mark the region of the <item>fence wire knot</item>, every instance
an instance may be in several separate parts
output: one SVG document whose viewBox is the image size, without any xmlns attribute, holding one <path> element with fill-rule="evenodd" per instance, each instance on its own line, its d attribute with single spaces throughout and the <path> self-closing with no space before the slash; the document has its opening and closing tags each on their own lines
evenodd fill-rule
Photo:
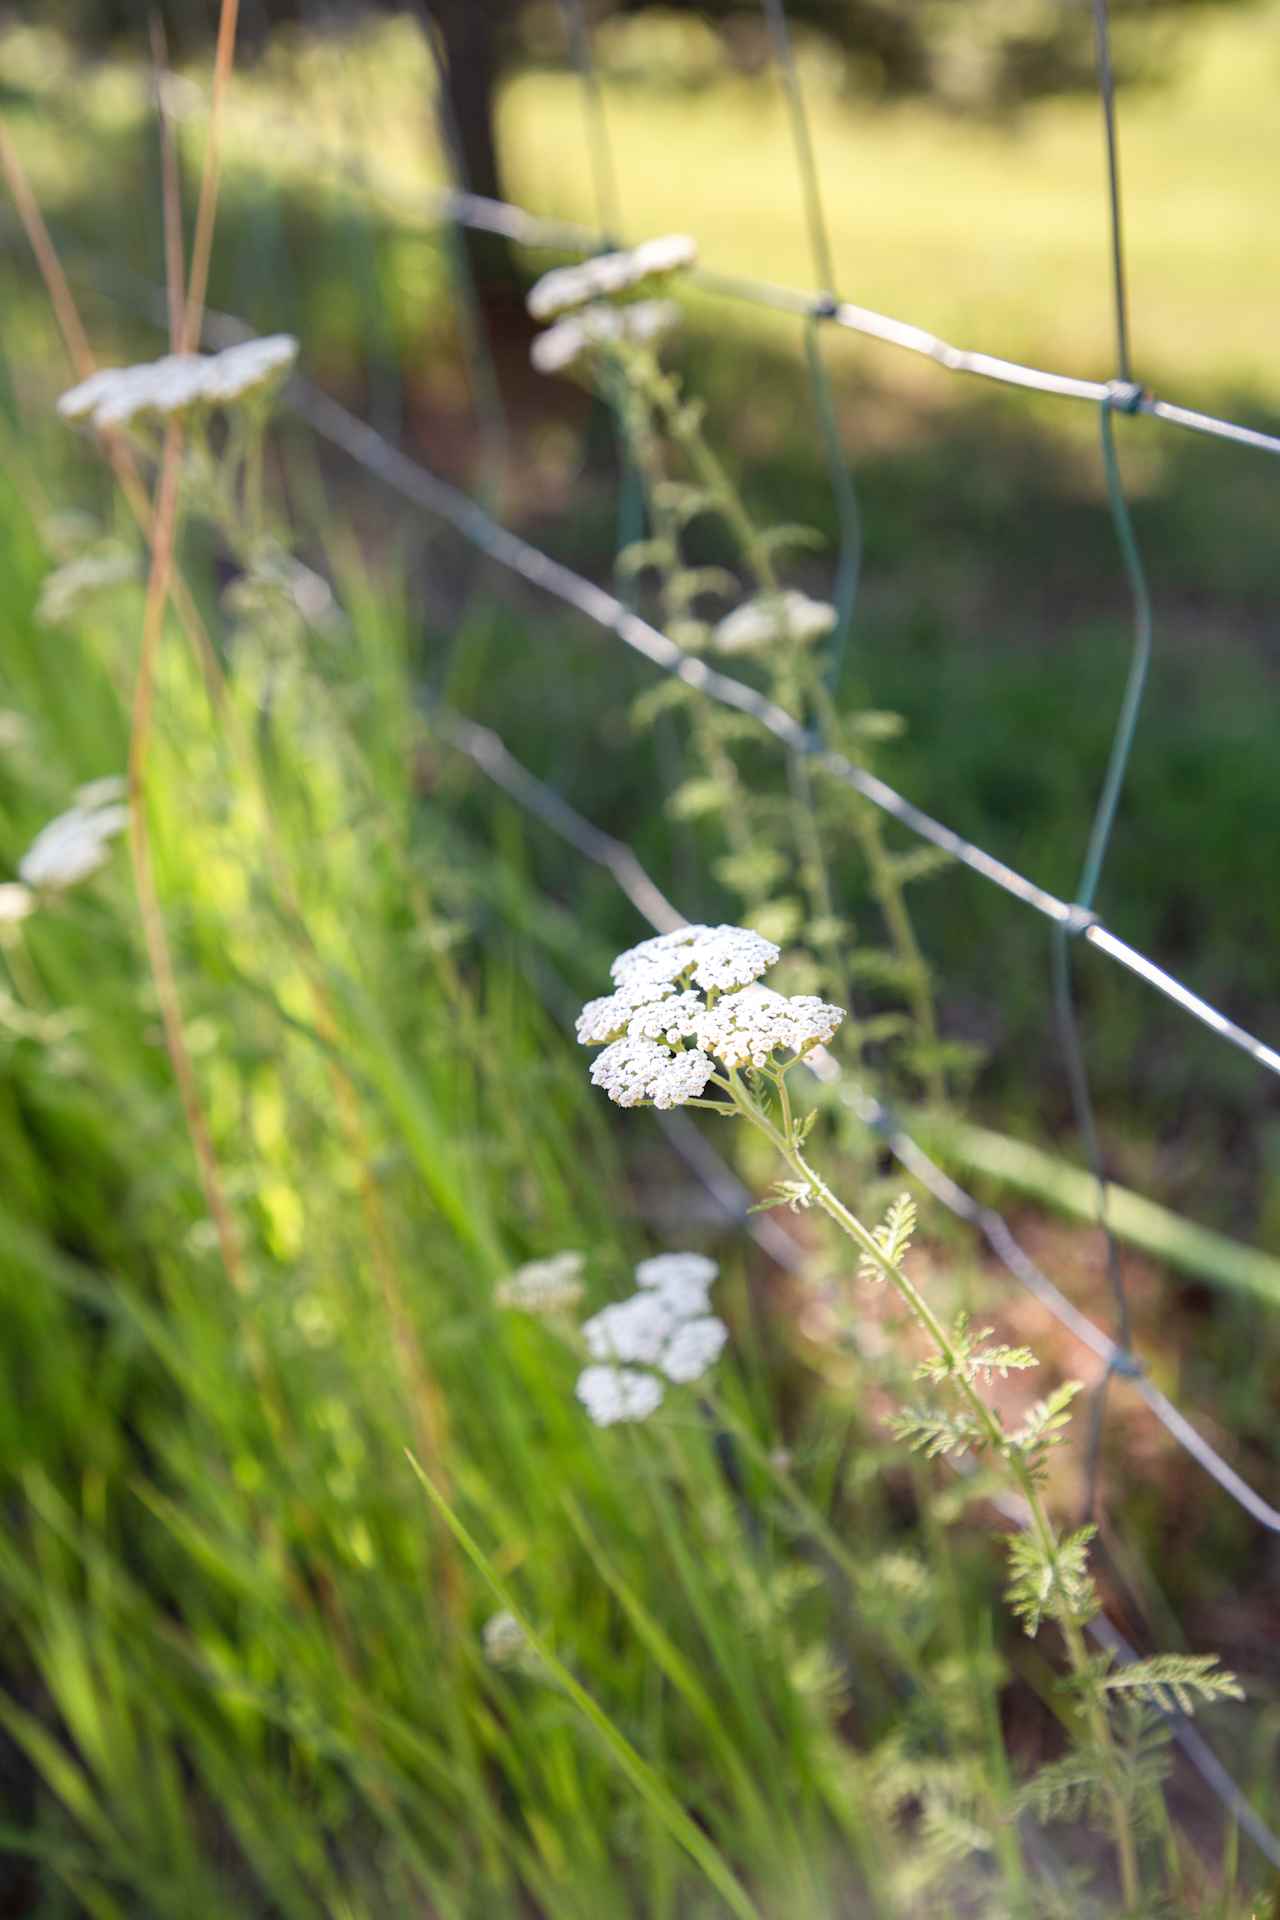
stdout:
<svg viewBox="0 0 1280 1920">
<path fill-rule="evenodd" d="M 1104 405 L 1115 411 L 1131 415 L 1137 414 L 1148 397 L 1145 389 L 1137 382 L 1115 379 L 1107 383 Z"/>
<path fill-rule="evenodd" d="M 812 318 L 816 320 L 833 320 L 839 315 L 840 303 L 834 293 L 827 292 L 816 295 L 811 303 L 810 312 Z"/>
<path fill-rule="evenodd" d="M 1069 906 L 1062 922 L 1063 930 L 1071 937 L 1076 937 L 1087 932 L 1092 927 L 1100 924 L 1097 914 L 1082 904 L 1077 902 Z"/>
<path fill-rule="evenodd" d="M 1109 1356 L 1107 1363 L 1107 1373 L 1130 1379 L 1138 1379 L 1144 1376 L 1145 1370 L 1142 1359 L 1130 1349 L 1117 1346 Z"/>
</svg>

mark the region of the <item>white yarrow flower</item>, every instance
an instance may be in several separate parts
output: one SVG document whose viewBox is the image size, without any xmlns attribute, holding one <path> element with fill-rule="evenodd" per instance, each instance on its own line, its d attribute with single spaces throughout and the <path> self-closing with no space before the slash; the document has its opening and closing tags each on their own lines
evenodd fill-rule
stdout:
<svg viewBox="0 0 1280 1920">
<path fill-rule="evenodd" d="M 86 421 L 100 429 L 124 427 L 136 418 L 151 415 L 177 417 L 198 406 L 229 406 L 284 375 L 296 359 L 299 343 L 290 335 L 276 335 L 242 342 L 215 355 L 178 354 L 124 368 L 101 369 L 62 395 L 56 405 L 60 416 L 74 422 Z"/>
<path fill-rule="evenodd" d="M 647 1100 L 663 1110 L 699 1098 L 715 1071 L 714 1055 L 733 1065 L 762 1062 L 778 1046 L 798 1053 L 831 1035 L 844 1015 L 809 996 L 787 1002 L 773 994 L 753 1008 L 754 1025 L 740 1032 L 743 1010 L 721 1016 L 716 997 L 752 985 L 780 956 L 779 947 L 759 933 L 742 927 L 692 925 L 648 939 L 618 956 L 612 965 L 615 993 L 589 1002 L 577 1020 L 579 1041 L 605 1047 L 591 1067 L 591 1078 L 620 1106 L 635 1106 Z M 765 1045 L 760 1005 L 773 1008 Z"/>
<path fill-rule="evenodd" d="M 650 1096 L 649 1087 L 672 1058 L 670 1050 L 654 1042 L 633 1040 L 625 1037 L 605 1047 L 592 1064 L 591 1079 L 593 1084 L 602 1088 L 615 1103 L 625 1107 L 637 1105 Z"/>
<path fill-rule="evenodd" d="M 653 1290 L 678 1321 L 707 1313 L 710 1288 L 718 1273 L 717 1263 L 703 1255 L 690 1252 L 673 1252 L 652 1257 L 639 1263 L 634 1271 L 637 1284 L 642 1288 Z"/>
<path fill-rule="evenodd" d="M 652 937 L 619 955 L 611 965 L 611 974 L 620 989 L 644 986 L 665 981 L 673 981 L 691 965 L 688 949 L 701 937 L 712 930 L 702 925 L 690 925 L 671 932 Z"/>
<path fill-rule="evenodd" d="M 679 308 L 671 301 L 642 301 L 619 307 L 598 303 L 564 316 L 531 343 L 530 358 L 535 370 L 548 375 L 565 371 L 594 348 L 621 342 L 645 344 L 674 329 L 679 321 Z"/>
<path fill-rule="evenodd" d="M 596 1365 L 584 1369 L 577 1379 L 575 1394 L 597 1426 L 607 1426 L 621 1422 L 638 1422 L 648 1418 L 662 1402 L 665 1389 L 655 1374 L 606 1365 Z"/>
<path fill-rule="evenodd" d="M 293 335 L 279 334 L 245 341 L 224 350 L 207 362 L 204 383 L 206 396 L 214 403 L 228 404 L 284 376 L 294 366 L 300 345 Z"/>
<path fill-rule="evenodd" d="M 34 893 L 26 886 L 17 882 L 0 883 L 0 928 L 16 925 L 27 918 L 35 909 L 37 903 Z"/>
<path fill-rule="evenodd" d="M 597 300 L 610 299 L 650 280 L 694 265 L 698 248 L 691 236 L 676 234 L 655 238 L 632 249 L 602 254 L 573 266 L 554 269 L 540 278 L 527 296 L 527 309 L 533 318 L 548 321 Z"/>
<path fill-rule="evenodd" d="M 676 1384 L 688 1384 L 704 1376 L 717 1361 L 728 1339 L 728 1329 L 718 1317 L 709 1315 L 687 1320 L 675 1330 L 662 1353 L 659 1364 L 666 1377 Z"/>
<path fill-rule="evenodd" d="M 626 1029 L 628 1036 L 634 1039 L 664 1040 L 672 1046 L 681 1040 L 694 1037 L 698 1029 L 699 1018 L 705 1010 L 701 996 L 694 991 L 684 991 L 640 1006 L 629 1018 Z"/>
<path fill-rule="evenodd" d="M 705 931 L 695 945 L 693 959 L 693 978 L 695 983 L 705 989 L 727 990 L 746 985 L 756 980 L 780 958 L 780 949 L 765 937 L 749 929 L 726 925 Z"/>
<path fill-rule="evenodd" d="M 594 1360 L 646 1364 L 656 1364 L 676 1324 L 675 1315 L 659 1295 L 652 1291 L 633 1295 L 624 1301 L 608 1305 L 583 1324 L 581 1331 L 589 1353 Z"/>
<path fill-rule="evenodd" d="M 701 1050 L 691 1049 L 669 1053 L 666 1063 L 650 1080 L 648 1092 L 656 1109 L 668 1110 L 701 1096 L 715 1069 L 713 1060 Z"/>
<path fill-rule="evenodd" d="M 762 651 L 779 642 L 809 644 L 824 637 L 834 629 L 839 615 L 829 603 L 815 601 L 797 590 L 790 589 L 779 593 L 757 595 L 719 621 L 712 633 L 712 644 L 721 652 L 735 654 Z"/>
<path fill-rule="evenodd" d="M 547 1258 L 526 1263 L 498 1285 L 495 1291 L 496 1304 L 504 1308 L 540 1315 L 554 1315 L 569 1312 L 580 1303 L 584 1290 L 581 1275 L 585 1262 L 584 1254 L 576 1251 L 567 1251 Z"/>
<path fill-rule="evenodd" d="M 654 1369 L 674 1384 L 688 1384 L 702 1377 L 718 1359 L 729 1337 L 726 1325 L 709 1311 L 709 1289 L 719 1270 L 715 1262 L 699 1254 L 683 1252 L 652 1257 L 636 1266 L 638 1291 L 625 1300 L 605 1307 L 582 1326 L 583 1339 L 595 1364 L 582 1371 L 575 1391 L 598 1425 L 646 1418 L 662 1401 L 664 1388 Z"/>
<path fill-rule="evenodd" d="M 507 1667 L 517 1662 L 528 1650 L 528 1640 L 523 1628 L 511 1612 L 504 1610 L 493 1615 L 484 1624 L 481 1635 L 484 1654 L 487 1661 L 497 1667 Z"/>
<path fill-rule="evenodd" d="M 808 995 L 786 997 L 759 985 L 726 995 L 704 1012 L 696 1028 L 697 1044 L 727 1067 L 764 1066 L 773 1053 L 785 1050 L 799 1056 L 815 1045 L 828 1043 L 845 1017 L 844 1010 Z"/>
<path fill-rule="evenodd" d="M 93 806 L 76 805 L 43 828 L 19 863 L 19 878 L 35 892 L 61 892 L 96 873 L 108 860 L 110 840 L 127 827 L 129 808 L 124 803 Z"/>
<path fill-rule="evenodd" d="M 671 992 L 671 988 L 660 981 L 644 978 L 619 987 L 613 994 L 589 1001 L 578 1017 L 576 1028 L 578 1040 L 584 1044 L 602 1044 L 620 1037 L 629 1030 L 634 1015 L 641 1010 L 649 1010 Z"/>
</svg>

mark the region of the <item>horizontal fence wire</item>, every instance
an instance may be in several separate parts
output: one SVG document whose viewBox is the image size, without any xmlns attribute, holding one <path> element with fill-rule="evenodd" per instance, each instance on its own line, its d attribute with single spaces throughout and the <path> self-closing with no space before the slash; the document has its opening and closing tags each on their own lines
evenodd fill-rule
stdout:
<svg viewBox="0 0 1280 1920">
<path fill-rule="evenodd" d="M 721 704 L 751 716 L 791 752 L 808 758 L 818 770 L 854 789 L 909 830 L 1123 966 L 1268 1071 L 1280 1076 L 1280 1054 L 1106 927 L 1097 916 L 1063 900 L 920 809 L 877 776 L 826 746 L 790 714 L 754 689 L 689 654 L 600 585 L 579 574 L 496 521 L 466 493 L 428 470 L 311 382 L 297 378 L 286 392 L 290 404 L 315 430 L 402 497 L 447 521 L 459 534 L 534 587 L 569 606 L 668 673 Z M 228 330 L 225 316 L 213 316 L 209 328 L 210 338 L 241 339 L 249 331 L 236 321 Z"/>
<path fill-rule="evenodd" d="M 819 1048 L 811 1064 L 822 1083 L 840 1083 L 840 1097 L 882 1140 L 904 1171 L 956 1216 L 976 1229 L 1008 1272 L 1101 1361 L 1126 1377 L 1171 1436 L 1252 1517 L 1272 1532 L 1280 1531 L 1280 1513 L 1261 1498 L 1144 1375 L 1116 1362 L 1130 1359 L 1103 1330 L 1076 1308 L 1019 1243 L 1002 1215 L 969 1195 L 938 1166 L 875 1096 L 847 1078 L 828 1051 Z M 608 871 L 629 901 L 657 932 L 672 931 L 686 920 L 653 882 L 630 847 L 598 828 L 516 759 L 496 732 L 444 708 L 432 707 L 429 717 L 434 731 L 463 754 L 505 794 L 587 858 Z M 686 1115 L 676 1112 L 656 1115 L 674 1149 L 731 1221 L 739 1225 L 783 1268 L 797 1272 L 807 1263 L 803 1248 L 772 1214 L 751 1213 L 752 1194 Z M 1280 1868 L 1280 1842 L 1187 1715 L 1166 1713 L 1177 1744 L 1214 1795 L 1271 1863 Z M 1140 1656 L 1104 1613 L 1089 1625 L 1092 1637 L 1126 1665 Z M 1012 1524 L 1024 1529 L 1030 1523 L 1021 1503 L 1009 1495 L 984 1494 Z"/>
<path fill-rule="evenodd" d="M 693 284 L 725 298 L 834 325 L 931 360 L 946 371 L 965 374 L 1056 397 L 1099 403 L 1109 398 L 1116 409 L 1280 456 L 1280 437 L 1213 414 L 1171 403 L 1130 382 L 1093 380 L 1032 367 L 997 356 L 954 346 L 927 330 L 854 303 L 750 277 L 695 266 L 688 276 Z M 528 249 L 591 254 L 600 251 L 604 237 L 584 224 L 538 215 L 511 203 L 447 187 L 429 196 L 441 219 L 503 235 Z M 380 188 L 378 197 L 402 204 L 399 196 L 389 196 Z M 421 217 L 421 201 L 415 201 L 411 212 Z"/>
<path fill-rule="evenodd" d="M 1172 402 L 1133 382 L 1093 379 L 1042 369 L 950 343 L 927 329 L 850 301 L 833 299 L 830 291 L 809 291 L 747 275 L 695 267 L 687 277 L 707 292 L 748 305 L 807 318 L 874 339 L 929 360 L 941 369 L 1051 396 L 1098 403 L 1109 397 L 1116 409 L 1273 455 L 1280 455 L 1280 436 L 1213 413 Z M 456 185 L 410 192 L 370 178 L 365 167 L 348 157 L 316 152 L 316 175 L 387 209 L 404 228 L 426 224 L 433 230 L 446 223 L 503 236 L 524 248 L 591 256 L 620 243 L 620 236 L 578 221 L 535 213 L 512 202 L 487 196 Z M 50 111 L 78 121 L 78 105 L 49 96 Z M 287 132 L 294 123 L 280 115 L 278 131 Z M 196 118 L 202 110 L 197 103 L 187 109 Z"/>
</svg>

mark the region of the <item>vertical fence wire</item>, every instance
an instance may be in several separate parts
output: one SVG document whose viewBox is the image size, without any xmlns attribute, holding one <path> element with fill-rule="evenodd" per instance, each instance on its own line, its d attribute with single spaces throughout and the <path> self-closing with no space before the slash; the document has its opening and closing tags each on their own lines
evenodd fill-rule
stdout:
<svg viewBox="0 0 1280 1920">
<path fill-rule="evenodd" d="M 806 363 L 837 518 L 838 546 L 833 598 L 838 619 L 827 649 L 827 685 L 834 694 L 842 673 L 853 622 L 862 569 L 863 533 L 857 494 L 841 444 L 838 411 L 822 348 L 820 324 L 838 310 L 833 253 L 809 123 L 784 0 L 762 0 L 773 56 L 783 83 L 818 292 L 805 321 L 804 339 Z"/>
<path fill-rule="evenodd" d="M 1090 916 L 1109 848 L 1147 681 L 1152 647 L 1151 599 L 1145 571 L 1124 490 L 1115 448 L 1113 409 L 1133 411 L 1142 395 L 1132 380 L 1128 302 L 1124 257 L 1123 218 L 1108 0 L 1092 0 L 1096 73 L 1102 111 L 1108 199 L 1111 284 L 1117 375 L 1100 403 L 1100 433 L 1108 506 L 1133 605 L 1133 636 L 1130 666 L 1074 900 L 1082 916 Z M 1085 1512 L 1092 1518 L 1098 1509 L 1105 1421 L 1110 1380 L 1117 1371 L 1136 1377 L 1143 1369 L 1132 1348 L 1132 1323 L 1119 1247 L 1109 1217 L 1107 1174 L 1092 1097 L 1087 1060 L 1073 988 L 1070 928 L 1064 922 L 1052 934 L 1053 1005 L 1077 1128 L 1097 1187 L 1097 1222 L 1104 1237 L 1106 1275 L 1115 1317 L 1115 1344 L 1093 1395 L 1086 1460 Z"/>
</svg>

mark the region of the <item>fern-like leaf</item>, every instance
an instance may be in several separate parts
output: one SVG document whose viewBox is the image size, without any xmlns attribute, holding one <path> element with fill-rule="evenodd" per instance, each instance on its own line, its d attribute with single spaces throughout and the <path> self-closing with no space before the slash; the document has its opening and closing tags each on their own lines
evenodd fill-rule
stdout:
<svg viewBox="0 0 1280 1920">
<path fill-rule="evenodd" d="M 974 1418 L 965 1411 L 953 1412 L 937 1409 L 907 1407 L 889 1419 L 891 1431 L 914 1451 L 921 1451 L 930 1458 L 979 1449 L 985 1442 L 985 1436 Z"/>
<path fill-rule="evenodd" d="M 1244 1691 L 1235 1675 L 1222 1669 L 1217 1655 L 1168 1654 L 1160 1654 L 1124 1666 L 1116 1667 L 1102 1678 L 1101 1688 L 1108 1693 L 1128 1693 L 1165 1711 L 1178 1710 L 1185 1714 L 1193 1714 L 1196 1705 L 1221 1699 L 1244 1700 Z"/>
<path fill-rule="evenodd" d="M 1027 1811 L 1042 1824 L 1077 1821 L 1093 1809 L 1100 1794 L 1107 1784 L 1107 1773 L 1100 1757 L 1090 1749 L 1077 1748 L 1040 1768 L 1020 1789 L 1015 1803 L 1019 1811 Z"/>
<path fill-rule="evenodd" d="M 1065 1430 L 1069 1424 L 1071 1404 L 1083 1386 L 1078 1380 L 1063 1383 L 1044 1399 L 1035 1403 L 1028 1412 L 1021 1427 L 1009 1438 L 1009 1448 L 1022 1454 L 1033 1479 L 1039 1482 L 1044 1478 L 1049 1451 L 1065 1437 Z"/>
<path fill-rule="evenodd" d="M 1015 1534 L 1009 1540 L 1010 1581 L 1006 1590 L 1009 1603 L 1030 1637 L 1035 1637 L 1045 1617 L 1082 1623 L 1093 1617 L 1098 1607 L 1096 1591 L 1088 1571 L 1088 1547 L 1097 1530 L 1090 1524 L 1061 1539 L 1051 1554 L 1035 1532 Z"/>
<path fill-rule="evenodd" d="M 873 1236 L 887 1264 L 896 1270 L 909 1249 L 917 1218 L 916 1206 L 910 1195 L 903 1193 L 889 1207 L 884 1222 L 873 1230 Z M 861 1257 L 858 1272 L 859 1279 L 879 1282 L 885 1278 L 884 1267 L 867 1253 Z"/>
</svg>

